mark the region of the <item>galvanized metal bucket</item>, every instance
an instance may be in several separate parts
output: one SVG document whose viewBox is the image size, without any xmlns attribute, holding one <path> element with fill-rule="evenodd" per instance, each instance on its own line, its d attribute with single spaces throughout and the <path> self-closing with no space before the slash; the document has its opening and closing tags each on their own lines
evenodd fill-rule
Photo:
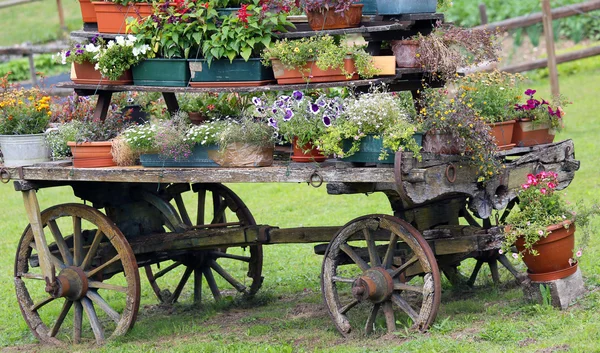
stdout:
<svg viewBox="0 0 600 353">
<path fill-rule="evenodd" d="M 46 162 L 50 160 L 50 150 L 46 140 L 46 134 L 42 133 L 43 134 L 19 135 L 0 135 L 0 149 L 3 154 L 4 165 L 8 167 L 15 167 L 31 165 L 42 162 Z"/>
</svg>

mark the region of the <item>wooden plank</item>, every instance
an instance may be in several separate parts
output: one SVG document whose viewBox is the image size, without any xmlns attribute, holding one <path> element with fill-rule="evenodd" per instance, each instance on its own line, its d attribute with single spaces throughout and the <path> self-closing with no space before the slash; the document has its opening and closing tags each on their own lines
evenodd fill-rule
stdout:
<svg viewBox="0 0 600 353">
<path fill-rule="evenodd" d="M 558 55 L 556 58 L 556 63 L 559 64 L 567 62 L 574 61 L 586 58 L 600 55 L 600 46 L 595 46 L 593 47 L 575 51 L 569 53 Z M 548 59 L 540 59 L 524 63 L 508 66 L 500 69 L 503 71 L 511 73 L 518 73 L 546 67 L 548 66 Z"/>
<path fill-rule="evenodd" d="M 474 29 L 483 29 L 491 31 L 498 29 L 509 30 L 511 29 L 527 27 L 543 21 L 543 13 L 537 13 L 526 15 L 484 25 L 474 27 Z M 551 13 L 553 19 L 558 19 L 589 12 L 600 9 L 600 0 L 593 0 L 591 1 L 584 2 L 577 4 L 569 5 L 553 9 Z"/>
<path fill-rule="evenodd" d="M 39 1 L 41 0 L 8 0 L 4 1 L 1 1 L 0 4 L 0 9 L 15 6 L 30 3 Z"/>
<path fill-rule="evenodd" d="M 542 4 L 543 14 L 543 22 L 544 34 L 546 43 L 546 47 L 548 62 L 549 73 L 551 85 L 552 96 L 556 97 L 559 96 L 559 87 L 557 65 L 554 41 L 554 36 L 552 22 L 552 16 L 551 9 L 550 0 L 541 0 Z"/>
<path fill-rule="evenodd" d="M 54 269 L 51 263 L 51 259 L 43 228 L 38 200 L 37 201 L 36 190 L 22 191 L 26 211 L 32 232 L 33 232 L 35 243 L 43 276 L 50 281 L 54 281 Z"/>
<path fill-rule="evenodd" d="M 321 242 L 326 243 L 330 242 L 333 237 L 340 228 L 339 226 L 327 226 L 323 227 L 310 227 L 296 228 L 276 229 L 272 229 L 268 232 L 269 236 L 268 244 L 306 243 L 310 243 Z M 389 239 L 389 234 L 387 238 Z"/>
</svg>

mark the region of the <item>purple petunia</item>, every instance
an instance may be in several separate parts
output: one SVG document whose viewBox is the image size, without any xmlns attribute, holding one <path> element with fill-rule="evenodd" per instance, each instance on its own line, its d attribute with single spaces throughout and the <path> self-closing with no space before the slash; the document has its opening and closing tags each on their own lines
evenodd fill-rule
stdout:
<svg viewBox="0 0 600 353">
<path fill-rule="evenodd" d="M 315 114 L 319 113 L 320 109 L 320 108 L 317 104 L 313 103 L 311 103 L 309 108 L 311 113 Z"/>
<path fill-rule="evenodd" d="M 523 93 L 526 95 L 531 97 L 532 96 L 537 92 L 536 90 L 528 89 Z"/>
<path fill-rule="evenodd" d="M 324 124 L 326 127 L 330 127 L 331 126 L 331 122 L 332 122 L 330 118 L 327 116 L 323 116 L 323 119 L 322 120 Z"/>
<path fill-rule="evenodd" d="M 294 115 L 293 111 L 290 109 L 286 109 L 283 119 L 285 121 L 289 121 Z"/>
<path fill-rule="evenodd" d="M 66 51 L 65 56 L 65 57 L 69 57 L 71 55 L 71 51 L 70 50 Z"/>
<path fill-rule="evenodd" d="M 275 119 L 271 118 L 269 118 L 269 122 L 268 125 L 276 129 L 278 129 L 277 122 Z"/>
<path fill-rule="evenodd" d="M 302 92 L 300 91 L 294 91 L 292 95 L 294 99 L 298 101 L 302 100 L 304 96 Z"/>
<path fill-rule="evenodd" d="M 252 102 L 255 106 L 259 107 L 262 106 L 262 102 L 260 98 L 256 97 L 254 97 L 252 98 Z"/>
</svg>

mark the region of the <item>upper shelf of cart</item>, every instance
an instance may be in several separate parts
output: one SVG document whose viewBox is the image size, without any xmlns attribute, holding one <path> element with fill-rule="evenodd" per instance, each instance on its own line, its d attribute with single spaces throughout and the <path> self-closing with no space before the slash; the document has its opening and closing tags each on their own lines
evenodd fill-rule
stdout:
<svg viewBox="0 0 600 353">
<path fill-rule="evenodd" d="M 344 29 L 317 31 L 313 31 L 304 23 L 296 23 L 297 28 L 287 33 L 281 33 L 280 38 L 299 38 L 320 35 L 327 35 L 364 34 L 368 39 L 377 40 L 402 39 L 413 35 L 417 33 L 427 33 L 431 31 L 436 23 L 444 20 L 444 15 L 436 13 L 425 13 L 423 14 L 407 14 L 395 16 L 364 16 L 360 27 Z M 71 37 L 76 38 L 91 38 L 98 34 L 106 39 L 113 39 L 120 34 L 99 33 L 94 31 L 87 31 L 81 30 L 71 32 Z"/>
</svg>

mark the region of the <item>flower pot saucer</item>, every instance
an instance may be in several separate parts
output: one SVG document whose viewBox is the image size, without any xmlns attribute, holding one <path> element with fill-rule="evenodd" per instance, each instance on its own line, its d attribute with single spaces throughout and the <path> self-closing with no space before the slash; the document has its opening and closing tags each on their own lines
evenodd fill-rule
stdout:
<svg viewBox="0 0 600 353">
<path fill-rule="evenodd" d="M 504 145 L 502 146 L 498 146 L 498 150 L 501 151 L 509 150 L 515 147 L 516 145 L 515 143 L 511 143 L 511 144 Z"/>
<path fill-rule="evenodd" d="M 232 87 L 251 87 L 262 86 L 272 84 L 276 82 L 275 80 L 263 80 L 259 81 L 234 81 L 224 82 L 226 81 L 218 82 L 189 82 L 190 87 L 201 88 L 209 88 Z"/>
<path fill-rule="evenodd" d="M 291 159 L 295 162 L 303 163 L 318 162 L 323 162 L 328 158 L 325 156 L 311 156 L 313 155 L 300 156 L 292 155 Z"/>
<path fill-rule="evenodd" d="M 99 85 L 129 85 L 133 83 L 133 81 L 131 80 L 114 80 L 102 79 L 104 80 L 93 79 L 71 78 L 72 81 L 77 84 Z"/>
<path fill-rule="evenodd" d="M 534 274 L 528 271 L 527 273 L 529 278 L 534 282 L 546 282 L 560 279 L 565 278 L 575 273 L 578 267 L 578 263 L 565 269 L 560 270 L 551 272 Z"/>
</svg>

